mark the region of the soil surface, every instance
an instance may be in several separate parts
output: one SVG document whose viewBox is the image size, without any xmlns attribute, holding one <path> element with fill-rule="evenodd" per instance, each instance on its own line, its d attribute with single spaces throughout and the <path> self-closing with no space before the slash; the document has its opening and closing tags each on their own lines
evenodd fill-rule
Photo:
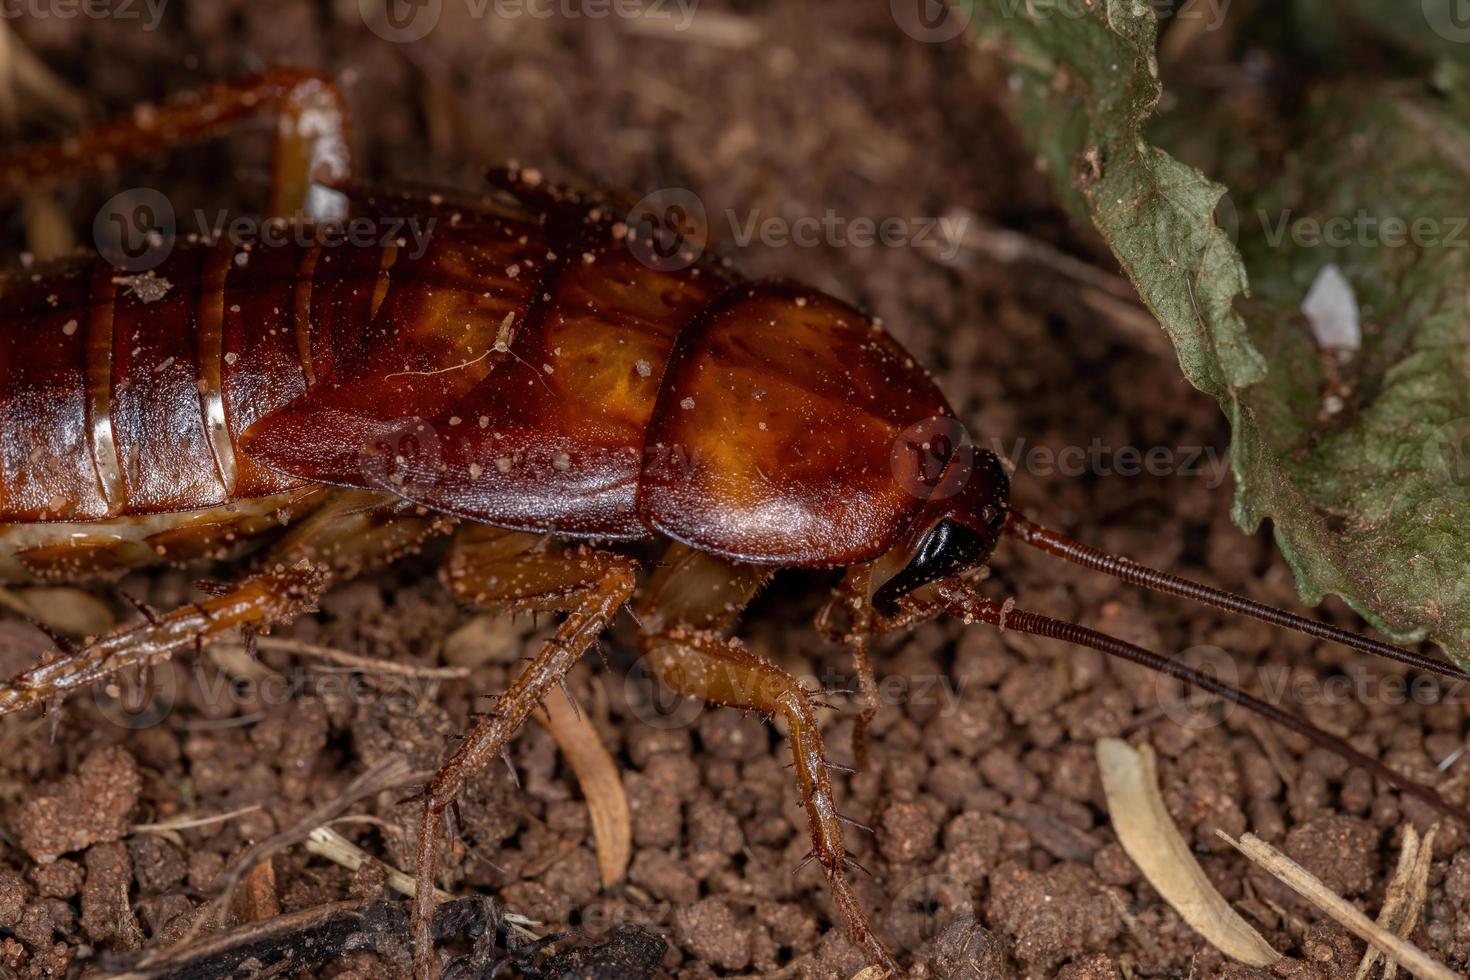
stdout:
<svg viewBox="0 0 1470 980">
<path fill-rule="evenodd" d="M 390 43 L 365 26 L 357 5 L 218 0 L 166 7 L 157 31 L 125 19 L 26 17 L 9 25 L 102 118 L 141 100 L 279 63 L 319 66 L 341 79 L 354 109 L 364 174 L 474 188 L 480 168 L 512 157 L 560 178 L 630 189 L 690 188 L 704 204 L 715 237 L 746 273 L 793 275 L 873 310 L 936 376 L 977 439 L 1012 458 L 1017 507 L 1088 542 L 1295 609 L 1291 577 L 1265 535 L 1245 536 L 1229 521 L 1228 430 L 1215 404 L 1182 382 L 1176 363 L 1081 303 L 1071 282 L 1041 267 L 1012 267 L 943 243 L 864 247 L 844 238 L 804 245 L 738 240 L 753 219 L 970 217 L 1097 260 L 1098 244 L 1068 228 L 1003 115 L 1004 75 L 962 42 L 919 43 L 896 28 L 888 4 L 701 2 L 688 30 L 650 19 L 515 15 L 444 0 L 439 25 L 415 43 Z M 862 771 L 835 777 L 840 806 L 875 833 L 852 832 L 859 892 L 879 931 L 918 977 L 1352 977 L 1363 945 L 1252 867 L 1214 835 L 1251 831 L 1292 855 L 1373 916 L 1381 905 L 1405 824 L 1428 828 L 1432 814 L 1325 753 L 1242 712 L 1188 704 L 1154 675 L 1057 642 L 940 621 L 882 645 L 877 659 L 884 695 Z M 104 696 L 72 698 L 55 723 L 33 715 L 0 719 L 0 975 L 44 976 L 98 969 L 96 958 L 175 943 L 245 852 L 341 796 L 355 779 L 396 754 L 420 771 L 441 761 L 479 693 L 498 691 L 547 622 L 491 620 L 457 608 L 435 578 L 432 550 L 339 589 L 278 635 L 415 668 L 413 672 L 347 671 L 319 659 L 265 650 L 258 665 L 223 651 L 184 657 L 154 674 L 155 699 L 135 713 Z M 669 940 L 658 976 L 852 977 L 863 969 L 814 867 L 792 874 L 809 845 L 782 736 L 755 716 L 666 702 L 639 669 L 631 623 L 621 622 L 572 683 L 621 769 L 633 820 L 634 856 L 626 881 L 602 888 L 586 803 L 544 726 L 530 724 L 511 749 L 520 787 L 497 764 L 478 778 L 461 804 L 459 841 L 442 862 L 452 894 L 490 894 L 549 933 L 641 922 Z M 1403 674 L 1364 657 L 1129 589 L 1006 544 L 985 588 L 1028 609 L 1084 622 L 1158 650 L 1232 668 L 1248 688 L 1297 701 L 1311 719 L 1463 801 L 1465 762 L 1435 770 L 1462 747 L 1467 717 L 1460 700 L 1407 705 L 1382 683 Z M 1288 959 L 1265 972 L 1227 963 L 1145 884 L 1110 830 L 1093 745 L 1108 735 L 1154 746 L 1168 809 L 1218 888 Z M 59 196 L 83 234 L 98 203 L 125 186 L 167 189 L 178 211 L 260 205 L 268 160 L 268 123 Z M 854 685 L 848 658 L 810 625 L 833 578 L 787 572 L 753 606 L 739 632 L 756 651 L 829 688 Z M 293 843 L 245 879 L 230 910 L 234 922 L 395 897 L 379 868 L 352 872 Z M 1470 856 L 1458 826 L 1438 833 L 1427 902 L 1412 939 L 1455 970 L 1470 970 Z M 331 826 L 373 856 L 411 870 L 416 806 L 399 790 L 366 792 Z M 188 599 L 195 579 L 232 574 L 211 568 L 152 572 L 94 592 L 127 620 L 122 591 L 162 609 Z M 335 955 L 317 976 L 406 976 L 405 944 Z M 46 638 L 17 618 L 0 622 L 0 674 L 9 675 L 46 649 Z M 822 719 L 834 761 L 849 763 L 855 704 L 841 699 Z M 22 132 L 36 138 L 65 124 L 21 114 Z M 419 668 L 469 666 L 469 680 L 440 680 Z M 1319 614 L 1360 627 L 1339 603 Z M 12 221 L 5 244 L 20 248 L 21 224 Z"/>
</svg>

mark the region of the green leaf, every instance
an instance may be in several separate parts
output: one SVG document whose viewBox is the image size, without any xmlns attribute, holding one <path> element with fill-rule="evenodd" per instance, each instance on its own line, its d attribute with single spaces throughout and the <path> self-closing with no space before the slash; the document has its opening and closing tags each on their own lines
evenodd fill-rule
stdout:
<svg viewBox="0 0 1470 980">
<path fill-rule="evenodd" d="M 1382 84 L 1320 95 L 1304 112 L 1284 168 L 1242 174 L 1231 212 L 1239 217 L 1241 248 L 1215 218 L 1224 188 L 1149 142 L 1145 132 L 1160 97 L 1153 9 L 1141 0 L 1097 0 L 1089 6 L 1008 0 L 970 0 L 981 38 L 998 46 L 1013 76 L 1015 114 L 1035 152 L 1073 212 L 1095 225 L 1174 344 L 1182 371 L 1192 384 L 1218 399 L 1232 426 L 1236 521 L 1248 532 L 1269 517 L 1306 602 L 1336 592 L 1382 629 L 1402 639 L 1432 636 L 1461 664 L 1470 664 L 1470 229 L 1458 225 L 1470 212 L 1470 116 L 1462 96 Z M 1318 348 L 1299 306 L 1317 275 L 1331 262 L 1347 275 L 1363 314 L 1364 346 L 1347 360 Z M 1311 222 L 1348 219 L 1348 232 L 1339 245 L 1311 244 Z M 1403 243 L 1385 222 L 1391 218 L 1404 222 Z"/>
</svg>

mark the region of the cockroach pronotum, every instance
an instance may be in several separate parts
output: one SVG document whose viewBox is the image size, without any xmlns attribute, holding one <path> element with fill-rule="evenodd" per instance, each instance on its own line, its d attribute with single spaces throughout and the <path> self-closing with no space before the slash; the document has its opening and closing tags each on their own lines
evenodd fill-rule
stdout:
<svg viewBox="0 0 1470 980">
<path fill-rule="evenodd" d="M 1033 522 L 1010 507 L 1008 475 L 996 456 L 964 442 L 953 412 L 931 379 L 874 320 L 833 297 L 788 281 L 744 281 L 716 260 L 658 263 L 638 250 L 641 233 L 600 196 L 550 186 L 529 170 L 497 171 L 498 192 L 468 201 L 395 194 L 390 203 L 439 218 L 425 248 L 413 254 L 398 243 L 182 241 L 147 276 L 127 276 L 97 255 L 15 273 L 0 283 L 0 580 L 76 580 L 155 563 L 224 556 L 278 531 L 251 573 L 210 599 L 153 616 L 77 650 L 61 649 L 0 687 L 0 714 L 53 703 L 90 682 L 241 630 L 283 624 L 337 580 L 393 559 L 433 535 L 455 531 L 442 579 L 460 601 L 478 607 L 556 611 L 565 618 L 423 791 L 414 918 L 416 972 L 438 971 L 430 931 L 438 831 L 467 780 L 494 759 L 620 610 L 632 605 L 652 672 L 674 692 L 785 719 L 812 851 L 851 936 L 873 963 L 898 970 L 848 882 L 849 859 L 812 691 L 727 636 L 741 610 L 777 568 L 845 569 L 819 624 L 851 645 L 865 703 L 856 736 L 878 705 L 870 640 L 942 614 L 1074 643 L 1147 666 L 1262 714 L 1470 827 L 1470 813 L 1294 715 L 1166 657 L 1108 635 L 988 599 L 973 582 L 1002 536 L 1143 587 L 1182 596 L 1464 681 L 1470 674 L 1446 663 L 1099 552 Z M 322 221 L 355 211 L 381 221 L 385 200 L 349 181 L 345 112 L 331 81 L 310 72 L 280 70 L 176 100 L 54 145 L 22 149 L 0 160 L 0 182 L 8 196 L 217 133 L 250 113 L 280 113 L 273 209 Z M 645 582 L 619 542 L 668 541 Z"/>
</svg>

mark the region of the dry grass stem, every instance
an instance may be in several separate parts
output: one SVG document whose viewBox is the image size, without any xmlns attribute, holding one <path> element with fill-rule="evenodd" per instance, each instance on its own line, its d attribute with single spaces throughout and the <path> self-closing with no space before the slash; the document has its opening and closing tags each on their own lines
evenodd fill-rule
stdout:
<svg viewBox="0 0 1470 980">
<path fill-rule="evenodd" d="M 1456 974 L 1430 957 L 1416 945 L 1385 929 L 1371 920 L 1358 909 L 1326 887 L 1322 882 L 1288 857 L 1252 834 L 1246 833 L 1237 841 L 1218 829 L 1218 835 L 1350 931 L 1381 951 L 1386 958 L 1396 962 L 1421 980 L 1455 980 Z"/>
</svg>

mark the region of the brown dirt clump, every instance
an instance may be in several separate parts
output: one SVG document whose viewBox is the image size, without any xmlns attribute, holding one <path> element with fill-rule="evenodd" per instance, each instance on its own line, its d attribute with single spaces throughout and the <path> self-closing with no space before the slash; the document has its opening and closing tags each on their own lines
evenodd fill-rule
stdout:
<svg viewBox="0 0 1470 980">
<path fill-rule="evenodd" d="M 49 791 L 44 790 L 25 804 L 17 823 L 21 844 L 34 859 L 44 864 L 54 861 L 63 854 L 81 850 L 95 843 L 117 841 L 124 835 L 143 786 L 137 762 L 129 752 L 120 748 L 106 748 L 94 752 L 83 761 L 76 775 L 66 775 Z"/>
</svg>

